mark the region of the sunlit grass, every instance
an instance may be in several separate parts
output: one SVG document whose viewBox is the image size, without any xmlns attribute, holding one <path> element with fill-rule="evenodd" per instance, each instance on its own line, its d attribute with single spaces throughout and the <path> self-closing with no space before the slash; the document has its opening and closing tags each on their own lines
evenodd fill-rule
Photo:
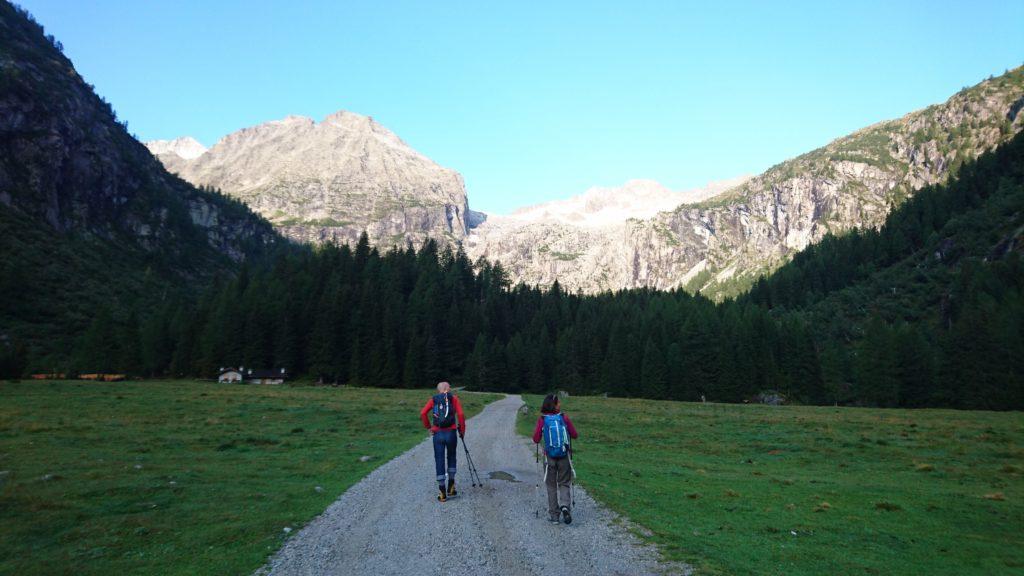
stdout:
<svg viewBox="0 0 1024 576">
<path fill-rule="evenodd" d="M 688 561 L 704 574 L 1024 574 L 1024 481 L 1020 466 L 1024 459 L 1024 415 L 1019 413 L 729 405 L 572 397 L 562 402 L 580 432 L 576 462 L 580 481 L 594 496 L 649 530 L 649 536 L 669 558 Z M 531 433 L 541 398 L 525 397 L 532 411 L 520 421 L 520 432 Z"/>
<path fill-rule="evenodd" d="M 247 386 L 177 381 L 133 383 L 0 383 L 0 574 L 249 574 L 287 538 L 285 527 L 294 531 L 323 510 L 349 486 L 426 436 L 417 413 L 430 392 L 380 389 Z M 462 395 L 467 412 L 474 413 L 495 396 Z M 425 483 L 432 479 L 433 470 L 424 470 Z"/>
</svg>

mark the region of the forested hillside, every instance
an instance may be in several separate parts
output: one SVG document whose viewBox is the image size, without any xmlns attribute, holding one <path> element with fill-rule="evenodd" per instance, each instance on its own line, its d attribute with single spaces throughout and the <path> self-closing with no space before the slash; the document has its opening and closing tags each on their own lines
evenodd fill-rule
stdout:
<svg viewBox="0 0 1024 576">
<path fill-rule="evenodd" d="M 1024 408 L 1024 298 L 1020 241 L 1024 202 L 1024 138 L 1017 136 L 1011 143 L 966 165 L 950 185 L 926 188 L 893 214 L 882 229 L 826 239 L 737 300 L 718 303 L 680 291 L 633 290 L 590 296 L 566 294 L 557 284 L 548 290 L 510 285 L 500 264 L 469 261 L 462 252 L 438 251 L 435 244 L 380 254 L 363 239 L 355 249 L 332 246 L 279 258 L 271 266 L 250 268 L 206 293 L 196 306 L 171 303 L 145 322 L 125 324 L 112 319 L 141 317 L 141 312 L 101 314 L 80 343 L 76 367 L 83 370 L 119 370 L 142 375 L 212 375 L 220 366 L 282 367 L 331 382 L 388 386 L 425 386 L 444 378 L 479 389 L 537 392 L 551 390 L 689 400 L 742 401 L 772 389 L 797 402 L 942 407 Z"/>
<path fill-rule="evenodd" d="M 111 105 L 96 95 L 62 52 L 62 46 L 23 10 L 0 0 L 0 359 L 0 373 L 20 372 L 29 358 L 47 366 L 66 362 L 76 337 L 86 328 L 100 303 L 122 310 L 138 304 L 143 314 L 174 294 L 200 293 L 215 273 L 231 274 L 239 261 L 268 252 L 280 239 L 270 226 L 242 204 L 211 191 L 198 189 L 167 173 L 117 118 Z"/>
<path fill-rule="evenodd" d="M 884 406 L 945 405 L 996 408 L 1024 403 L 1024 264 L 1020 261 L 1024 244 L 1024 139 L 1019 135 L 1008 144 L 965 165 L 950 184 L 925 188 L 887 218 L 885 226 L 878 230 L 856 231 L 841 237 L 827 236 L 822 242 L 803 251 L 775 274 L 759 281 L 743 300 L 780 313 L 798 317 L 815 333 L 826 382 L 833 383 L 837 400 L 858 399 Z M 854 390 L 843 388 L 842 383 L 855 383 Z"/>
</svg>

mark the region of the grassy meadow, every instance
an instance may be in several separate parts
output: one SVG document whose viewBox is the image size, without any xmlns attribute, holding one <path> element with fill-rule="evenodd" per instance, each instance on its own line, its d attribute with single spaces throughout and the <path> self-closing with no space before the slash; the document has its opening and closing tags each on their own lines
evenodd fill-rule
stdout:
<svg viewBox="0 0 1024 576">
<path fill-rule="evenodd" d="M 78 574 L 249 574 L 288 537 L 284 528 L 296 530 L 327 507 L 342 492 L 384 462 L 410 448 L 426 436 L 417 414 L 430 392 L 423 390 L 250 386 L 181 381 L 121 383 L 51 382 L 0 383 L 0 574 L 37 575 Z M 475 413 L 496 396 L 462 395 L 468 415 Z M 425 486 L 433 479 L 433 470 L 424 470 Z"/>
<path fill-rule="evenodd" d="M 642 536 L 658 544 L 668 558 L 689 562 L 699 574 L 774 574 L 797 575 L 846 574 L 1024 574 L 1024 414 L 941 410 L 899 410 L 706 404 L 572 397 L 562 402 L 580 433 L 575 461 L 580 481 L 592 495 L 637 523 Z M 528 395 L 529 414 L 519 420 L 520 433 L 531 434 L 542 398 Z"/>
</svg>

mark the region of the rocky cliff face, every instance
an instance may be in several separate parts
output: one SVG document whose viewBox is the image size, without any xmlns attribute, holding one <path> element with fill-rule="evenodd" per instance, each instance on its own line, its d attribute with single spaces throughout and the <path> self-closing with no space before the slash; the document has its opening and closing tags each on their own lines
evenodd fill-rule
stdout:
<svg viewBox="0 0 1024 576">
<path fill-rule="evenodd" d="M 163 258 L 187 263 L 199 257 L 225 255 L 237 259 L 277 238 L 271 227 L 240 205 L 196 189 L 170 174 L 118 123 L 110 105 L 98 98 L 61 53 L 55 40 L 45 38 L 41 27 L 8 3 L 0 3 L 0 205 L 17 213 L 17 217 L 46 224 L 59 234 L 82 234 L 161 254 Z"/>
<path fill-rule="evenodd" d="M 631 181 L 619 188 L 593 188 L 576 197 L 520 209 L 507 216 L 490 216 L 470 233 L 465 242 L 467 253 L 473 259 L 481 257 L 501 262 L 514 280 L 530 284 L 549 285 L 556 280 L 569 289 L 590 292 L 614 290 L 633 285 L 631 274 L 633 254 L 622 251 L 628 242 L 631 223 L 656 216 L 659 212 L 672 209 L 681 204 L 713 197 L 748 180 L 746 176 L 709 184 L 703 188 L 686 191 L 672 191 L 656 182 L 643 180 Z"/>
<path fill-rule="evenodd" d="M 474 218 L 468 207 L 464 185 L 459 173 L 436 165 L 371 118 L 341 110 L 320 121 L 294 115 L 229 134 L 204 153 L 191 159 L 167 150 L 164 144 L 148 143 L 168 169 L 195 185 L 212 187 L 242 201 L 269 219 L 282 232 L 293 239 L 309 242 L 353 242 L 364 229 L 377 246 L 401 246 L 410 241 L 417 245 L 428 237 L 455 243 L 463 238 Z"/>
<path fill-rule="evenodd" d="M 1008 140 L 1024 126 L 1024 69 L 1019 68 L 954 95 L 947 102 L 860 130 L 809 153 L 780 164 L 722 194 L 721 187 L 694 199 L 681 199 L 673 209 L 652 216 L 627 209 L 638 198 L 608 205 L 628 218 L 592 226 L 580 210 L 566 211 L 564 202 L 536 207 L 504 217 L 492 217 L 470 235 L 466 243 L 470 254 L 500 260 L 516 280 L 545 285 L 557 280 L 567 289 L 588 292 L 636 287 L 683 288 L 719 297 L 734 294 L 748 287 L 760 274 L 773 270 L 795 253 L 829 233 L 881 225 L 893 207 L 925 185 L 942 182 L 964 162 Z M 651 193 L 640 195 L 654 207 L 673 202 L 673 197 Z M 609 194 L 630 196 L 629 186 Z M 585 205 L 583 197 L 568 204 Z"/>
<path fill-rule="evenodd" d="M 795 253 L 829 233 L 840 233 L 849 229 L 880 226 L 892 208 L 924 186 L 945 181 L 963 163 L 1008 140 L 1024 127 L 1024 68 L 1019 68 L 960 92 L 945 102 L 891 121 L 883 122 L 836 140 L 822 148 L 780 164 L 720 197 L 694 205 L 685 205 L 651 219 L 630 223 L 625 234 L 623 261 L 632 261 L 629 286 L 684 287 L 719 296 L 730 295 L 750 285 L 760 274 L 773 270 Z"/>
</svg>

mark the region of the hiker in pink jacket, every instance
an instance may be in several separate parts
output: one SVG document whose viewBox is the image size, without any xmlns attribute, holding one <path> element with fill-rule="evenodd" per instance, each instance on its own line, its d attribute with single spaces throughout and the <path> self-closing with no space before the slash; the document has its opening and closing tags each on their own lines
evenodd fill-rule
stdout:
<svg viewBox="0 0 1024 576">
<path fill-rule="evenodd" d="M 571 486 L 574 475 L 571 459 L 570 439 L 578 439 L 578 434 L 570 419 L 560 411 L 560 401 L 557 395 L 551 394 L 545 397 L 533 436 L 533 442 L 539 444 L 543 441 L 546 460 L 544 478 L 547 490 L 549 522 L 557 523 L 561 520 L 568 524 L 572 523 L 571 510 Z"/>
</svg>

